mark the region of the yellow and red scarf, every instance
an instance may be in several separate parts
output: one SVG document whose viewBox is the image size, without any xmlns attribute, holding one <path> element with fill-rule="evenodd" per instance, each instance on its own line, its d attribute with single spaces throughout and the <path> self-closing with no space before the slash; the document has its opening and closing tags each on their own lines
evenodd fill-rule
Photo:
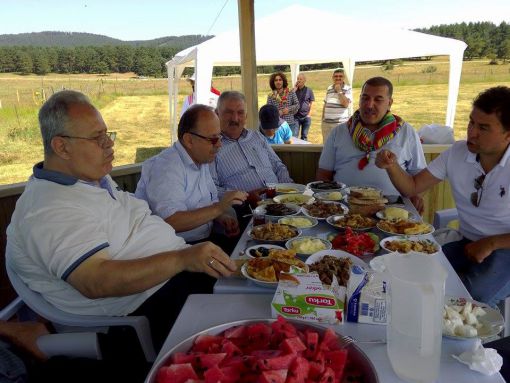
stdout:
<svg viewBox="0 0 510 383">
<path fill-rule="evenodd" d="M 387 113 L 379 123 L 378 129 L 374 132 L 363 126 L 360 116 L 359 110 L 358 109 L 348 121 L 347 125 L 354 144 L 359 150 L 365 152 L 365 156 L 359 161 L 358 166 L 359 170 L 363 170 L 369 161 L 370 152 L 378 149 L 394 138 L 394 137 L 400 129 L 404 122 L 400 117 L 389 112 Z"/>
</svg>

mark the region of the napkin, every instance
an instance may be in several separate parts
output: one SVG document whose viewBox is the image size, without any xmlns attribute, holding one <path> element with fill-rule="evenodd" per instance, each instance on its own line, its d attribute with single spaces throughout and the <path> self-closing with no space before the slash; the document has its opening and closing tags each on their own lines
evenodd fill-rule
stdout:
<svg viewBox="0 0 510 383">
<path fill-rule="evenodd" d="M 464 352 L 458 356 L 452 354 L 452 357 L 462 363 L 468 365 L 471 370 L 477 371 L 485 375 L 489 376 L 499 372 L 502 366 L 503 362 L 502 358 L 495 349 L 483 347 L 480 339 L 477 339 L 471 351 Z"/>
</svg>

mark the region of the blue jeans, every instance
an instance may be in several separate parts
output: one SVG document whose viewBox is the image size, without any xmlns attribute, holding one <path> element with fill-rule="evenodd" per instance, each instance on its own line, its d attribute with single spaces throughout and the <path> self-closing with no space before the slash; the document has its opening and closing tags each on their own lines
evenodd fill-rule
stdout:
<svg viewBox="0 0 510 383">
<path fill-rule="evenodd" d="M 464 247 L 472 241 L 465 239 L 443 245 L 443 251 L 454 269 L 458 274 L 467 289 L 474 299 L 488 304 L 494 307 L 501 300 L 503 300 L 510 295 L 510 249 L 499 249 L 495 251 L 481 263 L 474 263 L 467 258 L 464 253 Z"/>
<path fill-rule="evenodd" d="M 295 118 L 297 126 L 295 135 L 293 131 L 294 136 L 298 137 L 299 131 L 301 128 L 301 139 L 306 140 L 307 140 L 307 136 L 311 125 L 311 117 L 307 116 L 305 117 L 299 118 Z"/>
<path fill-rule="evenodd" d="M 296 119 L 293 123 L 288 123 L 289 126 L 291 130 L 292 134 L 294 137 L 298 137 L 299 129 L 299 125 Z"/>
</svg>

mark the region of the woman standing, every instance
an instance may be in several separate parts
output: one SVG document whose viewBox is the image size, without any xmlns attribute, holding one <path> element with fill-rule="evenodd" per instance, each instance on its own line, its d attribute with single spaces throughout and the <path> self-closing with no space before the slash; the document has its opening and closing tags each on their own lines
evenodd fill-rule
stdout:
<svg viewBox="0 0 510 383">
<path fill-rule="evenodd" d="M 294 117 L 299 108 L 299 101 L 294 91 L 288 88 L 288 82 L 286 76 L 281 72 L 277 72 L 272 74 L 269 81 L 272 91 L 267 98 L 267 104 L 276 106 L 279 112 L 279 115 L 287 122 L 291 129 L 293 136 L 298 137 L 299 129 L 297 122 Z"/>
</svg>

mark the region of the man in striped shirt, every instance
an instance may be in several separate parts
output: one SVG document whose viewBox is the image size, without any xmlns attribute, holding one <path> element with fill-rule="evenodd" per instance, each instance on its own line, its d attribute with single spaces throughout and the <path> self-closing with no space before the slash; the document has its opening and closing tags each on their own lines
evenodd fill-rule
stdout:
<svg viewBox="0 0 510 383">
<path fill-rule="evenodd" d="M 322 115 L 321 129 L 323 138 L 323 143 L 325 143 L 332 129 L 341 123 L 346 122 L 350 116 L 349 104 L 352 103 L 352 88 L 345 83 L 345 75 L 344 70 L 339 68 L 335 70 L 332 77 L 334 83 L 327 88 Z"/>
<path fill-rule="evenodd" d="M 255 130 L 245 128 L 247 112 L 245 98 L 242 93 L 235 91 L 228 91 L 221 94 L 218 101 L 217 112 L 219 117 L 222 137 L 222 146 L 219 150 L 215 159 L 210 168 L 212 176 L 220 197 L 228 190 L 240 190 L 248 192 L 250 200 L 257 200 L 259 195 L 264 192 L 267 184 L 272 183 L 286 183 L 293 182 L 286 167 L 263 137 Z"/>
</svg>

